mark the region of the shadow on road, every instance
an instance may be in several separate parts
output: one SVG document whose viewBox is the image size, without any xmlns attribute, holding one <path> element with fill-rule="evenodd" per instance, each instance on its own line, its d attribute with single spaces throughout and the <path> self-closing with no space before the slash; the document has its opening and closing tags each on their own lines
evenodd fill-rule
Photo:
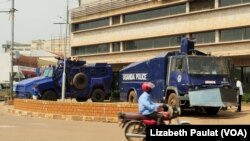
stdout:
<svg viewBox="0 0 250 141">
<path fill-rule="evenodd" d="M 242 112 L 235 112 L 235 108 L 231 108 L 233 109 L 224 110 L 220 110 L 216 115 L 209 115 L 203 111 L 200 111 L 198 112 L 194 110 L 187 110 L 183 111 L 181 116 L 186 117 L 199 118 L 204 119 L 208 118 L 209 119 L 232 119 L 246 116 L 250 114 L 250 109 L 243 110 Z"/>
</svg>

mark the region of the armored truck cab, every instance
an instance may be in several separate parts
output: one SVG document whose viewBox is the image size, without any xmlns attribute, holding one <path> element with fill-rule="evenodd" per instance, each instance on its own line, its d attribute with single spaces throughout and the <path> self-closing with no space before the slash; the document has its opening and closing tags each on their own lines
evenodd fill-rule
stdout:
<svg viewBox="0 0 250 141">
<path fill-rule="evenodd" d="M 216 114 L 221 107 L 233 106 L 237 105 L 236 91 L 235 91 L 233 82 L 232 82 L 230 73 L 231 67 L 231 61 L 222 57 L 211 56 L 209 55 L 194 49 L 194 42 L 187 38 L 183 38 L 181 42 L 181 51 L 167 52 L 163 53 L 151 59 L 140 62 L 133 63 L 126 67 L 120 70 L 119 82 L 120 88 L 120 98 L 122 101 L 137 102 L 138 97 L 142 94 L 141 84 L 146 81 L 152 81 L 155 85 L 155 87 L 150 94 L 155 102 L 160 102 L 164 101 L 170 105 L 179 105 L 183 108 L 198 107 L 202 107 L 210 114 Z"/>
</svg>

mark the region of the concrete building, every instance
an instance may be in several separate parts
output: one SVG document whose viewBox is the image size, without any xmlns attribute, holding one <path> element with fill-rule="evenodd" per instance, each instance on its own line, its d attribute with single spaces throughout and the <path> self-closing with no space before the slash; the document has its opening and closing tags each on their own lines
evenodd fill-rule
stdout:
<svg viewBox="0 0 250 141">
<path fill-rule="evenodd" d="M 180 38 L 184 36 L 197 38 L 196 49 L 218 56 L 225 56 L 232 59 L 237 69 L 237 74 L 241 79 L 246 89 L 250 87 L 250 0 L 81 0 L 81 6 L 70 11 L 71 17 L 71 56 L 77 56 L 85 60 L 89 63 L 94 62 L 107 62 L 113 65 L 114 70 L 117 71 L 130 63 L 148 59 L 162 52 L 175 50 L 179 50 Z"/>
<path fill-rule="evenodd" d="M 42 50 L 50 52 L 56 54 L 60 56 L 64 56 L 64 49 L 66 42 L 66 41 L 65 37 L 58 36 L 56 35 L 52 35 L 50 40 L 33 40 L 31 44 L 31 49 L 32 51 L 37 50 Z M 67 44 L 68 44 L 66 48 L 66 56 L 69 57 L 71 56 L 69 45 L 69 40 L 71 39 L 67 38 Z"/>
<path fill-rule="evenodd" d="M 30 44 L 25 43 L 21 43 L 15 42 L 13 48 L 13 53 L 16 54 L 16 53 L 24 55 L 28 55 L 30 54 L 31 46 Z M 4 50 L 4 52 L 10 52 L 11 42 L 12 41 L 6 41 L 6 44 L 3 44 L 2 47 Z"/>
</svg>

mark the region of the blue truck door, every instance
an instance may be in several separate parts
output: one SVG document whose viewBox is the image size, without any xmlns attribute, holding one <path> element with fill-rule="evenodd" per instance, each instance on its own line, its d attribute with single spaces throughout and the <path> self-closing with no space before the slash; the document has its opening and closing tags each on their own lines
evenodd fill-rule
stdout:
<svg viewBox="0 0 250 141">
<path fill-rule="evenodd" d="M 162 100 L 164 96 L 165 84 L 165 73 L 166 65 L 164 59 L 154 58 L 156 59 L 151 59 L 150 63 L 149 61 L 148 67 L 147 69 L 149 73 L 148 74 L 148 79 L 146 80 L 153 82 L 155 85 L 155 87 L 152 92 L 153 93 L 152 96 L 153 100 L 157 102 L 161 102 L 159 101 Z"/>
<path fill-rule="evenodd" d="M 171 61 L 170 71 L 169 76 L 170 74 L 169 86 L 177 87 L 179 93 L 186 93 L 187 91 L 187 85 L 186 85 L 188 81 L 186 66 L 186 63 L 185 58 L 181 57 L 183 58 L 177 57 L 173 57 L 169 60 Z"/>
</svg>

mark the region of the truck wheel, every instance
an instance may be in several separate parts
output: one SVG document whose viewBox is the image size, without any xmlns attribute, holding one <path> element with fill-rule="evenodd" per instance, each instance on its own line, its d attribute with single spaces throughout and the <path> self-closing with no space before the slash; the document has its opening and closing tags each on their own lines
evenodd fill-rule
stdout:
<svg viewBox="0 0 250 141">
<path fill-rule="evenodd" d="M 215 115 L 219 112 L 220 108 L 221 107 L 204 107 L 205 112 L 209 115 Z"/>
<path fill-rule="evenodd" d="M 86 74 L 83 73 L 79 73 L 75 75 L 73 79 L 73 83 L 72 81 L 74 87 L 80 90 L 86 88 L 86 87 L 88 83 L 88 78 Z"/>
<path fill-rule="evenodd" d="M 129 93 L 128 102 L 131 103 L 137 103 L 137 96 L 135 92 L 136 91 L 130 91 Z"/>
<path fill-rule="evenodd" d="M 101 89 L 95 89 L 92 94 L 91 96 L 91 100 L 94 102 L 103 102 L 105 98 L 105 92 Z"/>
<path fill-rule="evenodd" d="M 175 106 L 179 107 L 179 101 L 178 96 L 174 93 L 172 93 L 168 96 L 167 103 L 169 106 Z"/>
<path fill-rule="evenodd" d="M 42 96 L 42 100 L 48 100 L 53 101 L 57 101 L 57 96 L 55 92 L 51 90 L 47 91 L 45 91 Z"/>
</svg>

